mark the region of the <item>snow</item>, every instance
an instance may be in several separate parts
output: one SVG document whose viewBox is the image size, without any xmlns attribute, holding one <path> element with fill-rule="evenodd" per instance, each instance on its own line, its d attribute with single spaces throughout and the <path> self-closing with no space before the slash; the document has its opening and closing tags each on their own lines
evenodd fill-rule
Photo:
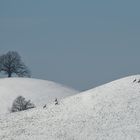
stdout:
<svg viewBox="0 0 140 140">
<path fill-rule="evenodd" d="M 31 78 L 4 78 L 0 79 L 0 104 L 1 102 L 0 109 L 0 114 L 9 112 L 8 110 L 12 105 L 13 100 L 18 96 L 20 96 L 20 95 L 24 97 L 28 100 L 29 99 L 37 106 L 43 106 L 43 105 L 53 101 L 55 100 L 55 98 L 61 99 L 62 98 L 76 94 L 78 91 L 75 90 L 61 85 L 50 81 L 44 80 L 35 79 Z"/>
<path fill-rule="evenodd" d="M 138 83 L 139 78 L 140 80 L 140 75 L 136 75 L 114 81 L 110 83 L 104 85 L 67 98 L 59 101 L 59 105 L 55 105 L 55 103 L 49 103 L 45 109 L 41 107 L 21 112 L 16 113 L 6 114 L 0 115 L 0 139 L 3 140 L 39 140 L 37 139 L 44 140 L 139 140 L 140 138 L 140 83 Z M 135 78 L 137 81 L 133 82 Z"/>
</svg>

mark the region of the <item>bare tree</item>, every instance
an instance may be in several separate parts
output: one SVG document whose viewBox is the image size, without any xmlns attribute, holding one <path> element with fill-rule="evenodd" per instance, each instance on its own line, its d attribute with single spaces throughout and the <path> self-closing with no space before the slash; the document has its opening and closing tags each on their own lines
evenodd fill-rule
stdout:
<svg viewBox="0 0 140 140">
<path fill-rule="evenodd" d="M 31 102 L 30 100 L 26 101 L 24 97 L 20 96 L 18 96 L 13 102 L 11 110 L 11 112 L 16 112 L 25 110 L 30 109 L 35 107 L 36 106 L 32 103 Z"/>
<path fill-rule="evenodd" d="M 15 74 L 20 77 L 25 77 L 23 76 L 28 77 L 30 77 L 30 72 L 27 67 L 23 62 L 21 59 L 20 55 L 16 52 L 14 51 L 9 51 L 9 52 L 5 54 L 0 56 L 0 72 L 6 72 L 4 73 L 8 75 L 8 77 L 12 77 L 12 74 Z"/>
</svg>

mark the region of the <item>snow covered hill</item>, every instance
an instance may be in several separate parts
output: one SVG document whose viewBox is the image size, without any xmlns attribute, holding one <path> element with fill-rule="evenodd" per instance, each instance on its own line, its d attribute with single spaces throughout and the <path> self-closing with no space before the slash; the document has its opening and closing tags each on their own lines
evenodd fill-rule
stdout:
<svg viewBox="0 0 140 140">
<path fill-rule="evenodd" d="M 55 100 L 55 98 L 59 98 L 58 99 L 72 95 L 76 94 L 78 91 L 68 88 L 50 81 L 34 79 L 30 78 L 2 78 L 4 79 L 0 79 L 0 114 L 8 112 L 8 108 L 10 108 L 14 99 L 18 96 L 21 95 L 27 99 L 29 99 L 37 106 L 42 106 L 47 103 Z"/>
<path fill-rule="evenodd" d="M 96 88 L 68 98 L 61 100 L 58 105 L 54 105 L 54 103 L 50 103 L 45 109 L 41 108 L 37 108 L 21 112 L 8 114 L 4 115 L 0 115 L 0 139 L 3 140 L 39 140 L 37 139 L 44 140 L 140 140 L 140 80 L 140 74 L 135 76 L 128 77 L 121 79 L 112 82 Z"/>
</svg>

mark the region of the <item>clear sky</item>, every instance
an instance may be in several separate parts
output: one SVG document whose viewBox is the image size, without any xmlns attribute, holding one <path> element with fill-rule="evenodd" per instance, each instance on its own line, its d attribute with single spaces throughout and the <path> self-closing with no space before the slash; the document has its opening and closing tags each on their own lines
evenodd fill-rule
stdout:
<svg viewBox="0 0 140 140">
<path fill-rule="evenodd" d="M 85 90 L 128 75 L 139 74 L 140 72 L 140 0 L 115 0 L 117 1 L 109 0 L 0 0 L 0 55 L 10 50 L 18 51 L 27 65 L 28 65 L 32 72 L 32 77 L 37 78 L 51 80 L 81 90 Z"/>
</svg>

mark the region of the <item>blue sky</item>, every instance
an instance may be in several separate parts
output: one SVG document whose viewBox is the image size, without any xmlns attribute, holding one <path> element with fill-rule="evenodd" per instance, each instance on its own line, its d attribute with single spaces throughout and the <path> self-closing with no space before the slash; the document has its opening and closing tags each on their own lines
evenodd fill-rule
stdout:
<svg viewBox="0 0 140 140">
<path fill-rule="evenodd" d="M 139 74 L 140 72 L 140 7 L 139 9 L 140 1 L 136 0 L 120 0 L 114 1 L 106 0 L 68 0 L 14 0 L 0 0 L 0 55 L 10 50 L 14 50 L 19 52 L 25 62 L 30 68 L 32 72 L 32 77 L 37 78 L 51 80 L 55 81 L 80 90 L 85 90 L 102 84 L 128 75 Z"/>
</svg>

